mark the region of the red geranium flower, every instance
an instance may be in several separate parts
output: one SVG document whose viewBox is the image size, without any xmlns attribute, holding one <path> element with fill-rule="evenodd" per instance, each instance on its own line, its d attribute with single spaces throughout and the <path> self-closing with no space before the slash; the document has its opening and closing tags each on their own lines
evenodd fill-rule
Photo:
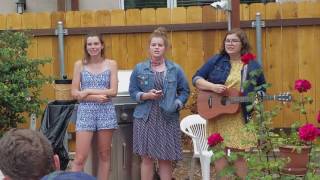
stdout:
<svg viewBox="0 0 320 180">
<path fill-rule="evenodd" d="M 319 131 L 317 127 L 316 127 L 312 124 L 308 124 L 308 123 L 303 126 L 299 128 L 299 136 L 301 140 L 306 141 L 306 142 L 315 140 L 315 138 L 319 135 Z"/>
<path fill-rule="evenodd" d="M 306 92 L 310 89 L 311 89 L 311 84 L 308 80 L 300 79 L 298 80 L 296 80 L 295 83 L 295 87 L 294 87 L 299 93 Z"/>
<path fill-rule="evenodd" d="M 212 135 L 208 137 L 208 145 L 211 147 L 213 147 L 221 142 L 223 142 L 224 139 L 223 139 L 219 133 L 216 133 L 212 134 Z"/>
<path fill-rule="evenodd" d="M 255 55 L 254 55 L 250 53 L 246 53 L 241 56 L 241 61 L 242 59 L 243 64 L 248 64 L 249 62 L 250 61 L 255 59 L 256 58 Z"/>
</svg>

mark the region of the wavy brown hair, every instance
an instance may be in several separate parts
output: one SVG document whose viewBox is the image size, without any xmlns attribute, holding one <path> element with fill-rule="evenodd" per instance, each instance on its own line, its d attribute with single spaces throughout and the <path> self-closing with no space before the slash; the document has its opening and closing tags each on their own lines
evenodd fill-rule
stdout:
<svg viewBox="0 0 320 180">
<path fill-rule="evenodd" d="M 228 54 L 225 50 L 225 41 L 227 36 L 231 34 L 235 34 L 240 40 L 242 46 L 240 52 L 241 50 L 240 54 L 242 55 L 246 53 L 250 52 L 251 48 L 251 44 L 250 46 L 248 38 L 246 34 L 243 30 L 239 28 L 235 28 L 227 32 L 225 36 L 224 37 L 221 47 L 220 52 L 221 55 L 228 55 Z"/>
<path fill-rule="evenodd" d="M 98 37 L 98 38 L 100 42 L 104 48 L 101 51 L 101 57 L 104 58 L 105 58 L 104 49 L 105 51 L 105 44 L 103 38 L 104 37 L 100 34 L 96 33 L 91 33 L 87 35 L 86 36 L 84 42 L 84 57 L 82 61 L 83 64 L 87 64 L 89 59 L 90 59 L 90 56 L 87 50 L 87 41 L 89 37 Z"/>
</svg>

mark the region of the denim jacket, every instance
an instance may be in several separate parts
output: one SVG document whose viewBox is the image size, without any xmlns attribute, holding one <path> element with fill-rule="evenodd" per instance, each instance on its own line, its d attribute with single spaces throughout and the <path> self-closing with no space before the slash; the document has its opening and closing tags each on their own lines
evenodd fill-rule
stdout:
<svg viewBox="0 0 320 180">
<path fill-rule="evenodd" d="M 173 119 L 179 119 L 179 111 L 187 101 L 190 93 L 188 82 L 184 73 L 180 66 L 168 60 L 165 61 L 166 69 L 163 85 L 163 98 L 160 100 L 159 105 L 163 112 L 166 118 Z M 149 115 L 152 103 L 153 100 L 141 100 L 141 95 L 149 91 L 154 88 L 154 74 L 151 68 L 150 60 L 147 60 L 136 65 L 136 66 L 132 73 L 130 78 L 129 91 L 131 98 L 138 103 L 135 109 L 134 114 L 135 119 L 147 119 Z"/>
<path fill-rule="evenodd" d="M 230 72 L 231 68 L 230 60 L 228 55 L 222 55 L 218 54 L 209 59 L 195 74 L 192 79 L 193 86 L 198 79 L 202 78 L 212 83 L 219 84 L 224 84 L 227 79 Z M 265 78 L 263 74 L 264 73 L 262 73 L 253 79 L 249 75 L 249 73 L 258 69 L 261 69 L 261 66 L 255 60 L 253 61 L 249 61 L 249 63 L 247 66 L 246 74 L 244 74 L 244 68 L 242 68 L 241 73 L 241 79 L 245 80 L 249 80 L 249 78 L 257 83 L 255 87 L 252 85 L 250 85 L 242 91 L 243 96 L 247 96 L 250 92 L 254 91 L 254 88 L 263 84 L 265 84 Z M 243 112 L 245 122 L 248 122 L 250 113 L 246 110 L 246 106 L 251 103 L 242 103 L 241 105 Z M 265 91 L 265 88 L 261 90 Z M 245 79 L 242 78 L 245 77 Z"/>
</svg>

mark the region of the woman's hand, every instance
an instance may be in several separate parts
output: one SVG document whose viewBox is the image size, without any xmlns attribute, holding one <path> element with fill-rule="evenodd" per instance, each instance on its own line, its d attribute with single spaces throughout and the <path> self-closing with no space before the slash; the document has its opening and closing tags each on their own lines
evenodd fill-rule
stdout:
<svg viewBox="0 0 320 180">
<path fill-rule="evenodd" d="M 145 93 L 143 93 L 142 98 L 143 100 L 152 99 L 150 100 L 155 100 L 160 99 L 163 95 L 163 94 L 162 90 L 151 89 L 149 92 Z"/>
<path fill-rule="evenodd" d="M 212 91 L 220 94 L 220 93 L 224 93 L 227 89 L 227 86 L 220 84 L 213 84 L 211 91 L 212 89 Z"/>
<path fill-rule="evenodd" d="M 100 103 L 104 103 L 110 101 L 110 98 L 105 95 L 88 95 L 86 98 L 86 100 L 92 101 Z"/>
</svg>

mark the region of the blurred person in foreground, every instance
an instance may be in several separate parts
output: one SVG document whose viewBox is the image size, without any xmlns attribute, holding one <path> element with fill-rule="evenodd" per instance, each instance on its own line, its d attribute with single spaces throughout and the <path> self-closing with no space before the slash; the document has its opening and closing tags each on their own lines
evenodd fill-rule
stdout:
<svg viewBox="0 0 320 180">
<path fill-rule="evenodd" d="M 28 129 L 10 129 L 0 140 L 0 169 L 2 172 L 5 180 L 38 180 L 42 177 L 49 173 L 60 169 L 59 157 L 53 153 L 53 150 L 50 142 L 44 135 L 39 132 Z"/>
</svg>

